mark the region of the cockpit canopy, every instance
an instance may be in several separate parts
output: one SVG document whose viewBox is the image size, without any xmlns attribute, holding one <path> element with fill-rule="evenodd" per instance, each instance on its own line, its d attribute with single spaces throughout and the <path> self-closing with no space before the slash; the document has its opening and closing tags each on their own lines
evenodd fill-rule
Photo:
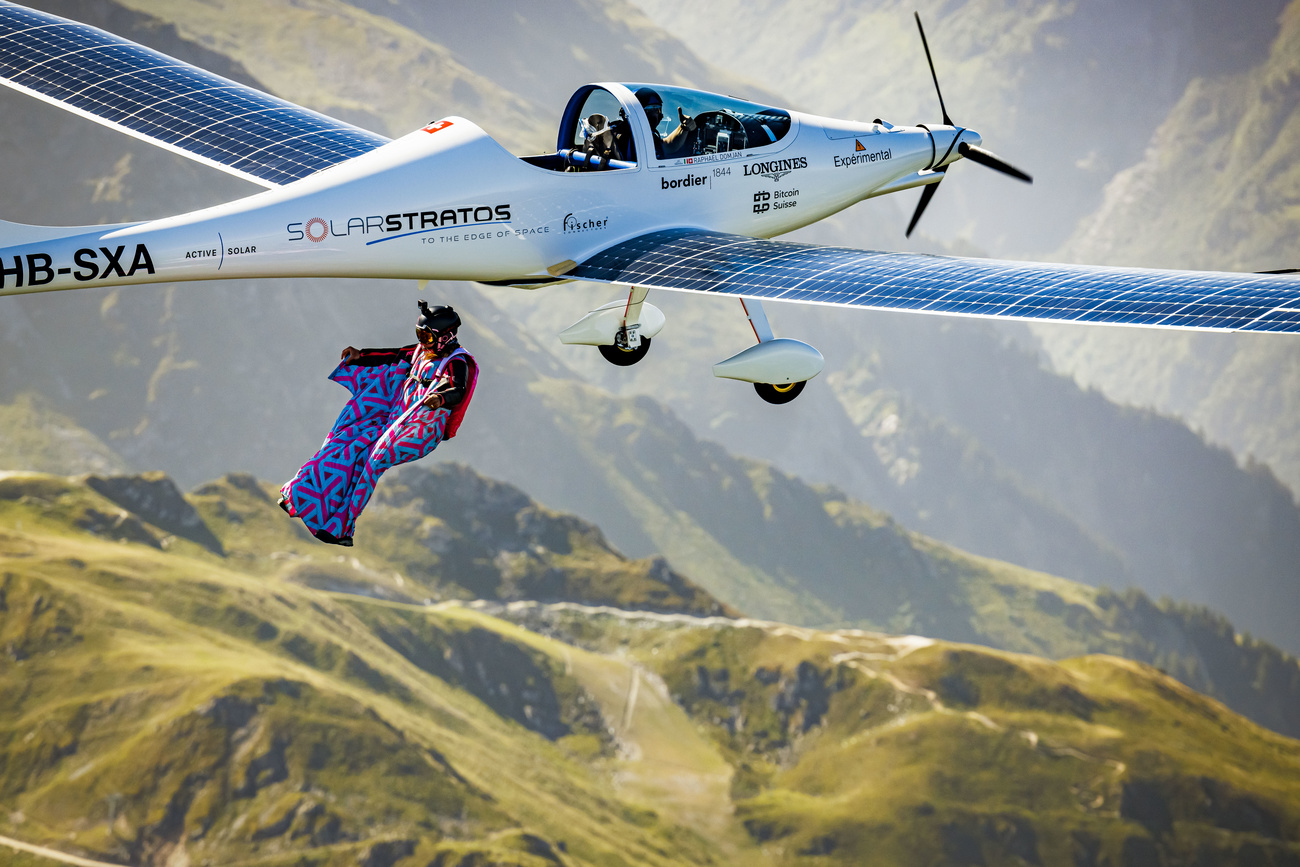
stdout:
<svg viewBox="0 0 1300 867">
<path fill-rule="evenodd" d="M 638 143 L 660 163 L 674 163 L 708 155 L 752 150 L 776 144 L 790 131 L 792 123 L 790 113 L 727 96 L 667 85 L 627 83 L 584 86 L 571 98 L 559 131 L 558 150 L 584 153 L 591 166 L 624 167 L 638 162 Z"/>
</svg>

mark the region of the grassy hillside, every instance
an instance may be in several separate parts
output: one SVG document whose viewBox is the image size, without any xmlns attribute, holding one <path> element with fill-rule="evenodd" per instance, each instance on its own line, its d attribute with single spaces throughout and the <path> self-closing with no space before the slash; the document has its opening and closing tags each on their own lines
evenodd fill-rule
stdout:
<svg viewBox="0 0 1300 867">
<path fill-rule="evenodd" d="M 629 645 L 634 656 L 661 677 L 668 691 L 703 727 L 736 770 L 731 791 L 738 817 L 753 840 L 784 863 L 903 864 L 1287 864 L 1297 856 L 1297 743 L 1233 721 L 1227 712 L 1148 667 L 1096 655 L 1055 663 L 911 637 L 895 638 L 865 633 L 820 633 L 761 624 L 663 625 L 651 630 L 640 618 L 594 636 L 587 613 L 552 609 L 517 610 L 512 616 L 535 627 L 579 636 L 592 648 Z"/>
<path fill-rule="evenodd" d="M 0 789 L 5 833 L 141 864 L 237 862 L 321 864 L 466 863 L 490 856 L 505 864 L 717 863 L 698 835 L 620 795 L 609 778 L 618 756 L 596 700 L 581 681 L 608 664 L 459 610 L 436 614 L 331 595 L 295 581 L 251 575 L 175 540 L 165 552 L 143 543 L 113 541 L 143 529 L 121 521 L 96 537 L 68 526 L 109 509 L 90 492 L 28 477 L 3 483 L 24 485 L 26 502 L 3 502 L 5 569 L 0 585 L 0 638 L 7 649 L 0 670 L 6 700 L 0 710 Z"/>
<path fill-rule="evenodd" d="M 711 443 L 698 441 L 659 404 L 644 399 L 619 401 L 616 413 L 574 411 L 602 399 L 561 380 L 539 379 L 530 390 L 486 389 L 479 398 L 533 419 L 527 439 L 496 441 L 491 430 L 455 441 L 453 455 L 471 454 L 480 468 L 509 470 L 521 449 L 535 455 L 533 489 L 572 509 L 607 491 L 600 529 L 575 517 L 555 514 L 509 484 L 494 482 L 457 464 L 424 464 L 388 473 L 360 525 L 359 546 L 341 563 L 275 508 L 268 486 L 239 473 L 198 487 L 187 503 L 166 476 L 92 477 L 85 483 L 142 520 L 244 564 L 262 573 L 270 562 L 283 576 L 321 589 L 346 590 L 388 599 L 569 599 L 591 603 L 711 613 L 725 603 L 749 614 L 809 626 L 847 625 L 920 634 L 1057 658 L 1102 651 L 1157 665 L 1274 730 L 1300 736 L 1300 664 L 1268 644 L 1241 637 L 1223 615 L 1130 591 L 1121 595 L 969 554 L 914 532 L 832 487 L 812 486 L 762 463 L 736 458 Z M 21 415 L 35 425 L 7 444 L 11 457 L 25 444 L 78 440 L 67 420 Z M 634 530 L 636 550 L 650 559 L 627 561 L 604 538 L 609 527 Z M 691 580 L 679 576 L 668 563 L 687 570 Z"/>
<path fill-rule="evenodd" d="M 1290 782 L 1300 770 L 1300 744 L 1265 731 L 1144 666 L 1096 656 L 1060 664 L 913 637 L 819 632 L 767 623 L 543 603 L 495 603 L 529 630 L 455 602 L 422 607 L 367 594 L 356 575 L 383 587 L 364 559 L 338 564 L 355 575 L 348 594 L 309 586 L 300 569 L 316 552 L 286 518 L 276 527 L 257 507 L 266 490 L 239 476 L 216 483 L 193 497 L 226 557 L 128 513 L 84 483 L 20 473 L 0 478 L 0 691 L 0 834 L 134 864 L 485 865 L 800 863 L 813 856 L 821 863 L 1059 863 L 1076 851 L 1119 864 L 1197 856 L 1215 863 L 1281 863 L 1300 852 L 1300 805 Z M 450 557 L 409 583 L 450 590 L 463 585 L 463 567 Z M 494 521 L 482 513 L 468 519 L 484 535 Z M 275 557 L 252 556 L 259 543 L 277 548 Z"/>
</svg>

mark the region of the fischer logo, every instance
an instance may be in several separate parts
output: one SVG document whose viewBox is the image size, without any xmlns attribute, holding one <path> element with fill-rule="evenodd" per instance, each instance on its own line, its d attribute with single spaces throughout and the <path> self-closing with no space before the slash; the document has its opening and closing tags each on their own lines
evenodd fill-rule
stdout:
<svg viewBox="0 0 1300 867">
<path fill-rule="evenodd" d="M 447 228 L 510 222 L 512 218 L 510 203 L 491 206 L 484 205 L 379 215 L 355 216 L 336 222 L 315 216 L 304 222 L 293 222 L 286 226 L 289 241 L 308 240 L 318 244 L 329 237 L 348 237 L 354 235 L 387 234 L 395 237 L 401 234 L 416 234 Z"/>
<path fill-rule="evenodd" d="M 607 227 L 609 218 L 580 220 L 575 217 L 573 213 L 569 213 L 562 219 L 562 233 L 577 233 L 602 230 Z"/>
<path fill-rule="evenodd" d="M 777 160 L 748 164 L 743 167 L 743 175 L 747 177 L 754 176 L 766 177 L 774 181 L 780 181 L 782 177 L 795 171 L 807 168 L 807 157 L 794 157 Z"/>
<path fill-rule="evenodd" d="M 661 178 L 661 189 L 665 190 L 682 188 L 697 187 L 706 184 L 708 177 L 707 175 L 688 175 L 684 177 L 671 179 L 667 178 Z"/>
</svg>

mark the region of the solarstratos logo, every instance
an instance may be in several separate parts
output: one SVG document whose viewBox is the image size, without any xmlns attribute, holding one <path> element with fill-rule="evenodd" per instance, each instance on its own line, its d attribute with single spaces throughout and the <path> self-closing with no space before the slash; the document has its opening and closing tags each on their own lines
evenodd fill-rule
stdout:
<svg viewBox="0 0 1300 867">
<path fill-rule="evenodd" d="M 336 221 L 314 216 L 304 222 L 294 222 L 285 226 L 289 241 L 308 241 L 318 244 L 330 237 L 341 238 L 375 235 L 382 236 L 366 242 L 370 243 L 458 227 L 476 226 L 511 222 L 511 204 L 483 205 L 378 215 L 354 216 Z"/>
<path fill-rule="evenodd" d="M 743 173 L 745 177 L 756 176 L 766 177 L 774 181 L 779 181 L 785 176 L 795 171 L 807 168 L 807 157 L 794 157 L 777 160 L 747 164 L 743 168 Z"/>
</svg>

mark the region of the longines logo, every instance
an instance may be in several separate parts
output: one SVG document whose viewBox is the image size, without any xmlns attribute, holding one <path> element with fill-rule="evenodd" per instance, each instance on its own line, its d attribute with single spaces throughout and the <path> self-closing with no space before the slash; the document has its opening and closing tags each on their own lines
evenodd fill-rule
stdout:
<svg viewBox="0 0 1300 867">
<path fill-rule="evenodd" d="M 785 176 L 793 172 L 807 167 L 807 157 L 794 157 L 784 159 L 748 164 L 743 167 L 743 173 L 745 177 L 756 176 L 765 177 L 778 182 Z"/>
</svg>

